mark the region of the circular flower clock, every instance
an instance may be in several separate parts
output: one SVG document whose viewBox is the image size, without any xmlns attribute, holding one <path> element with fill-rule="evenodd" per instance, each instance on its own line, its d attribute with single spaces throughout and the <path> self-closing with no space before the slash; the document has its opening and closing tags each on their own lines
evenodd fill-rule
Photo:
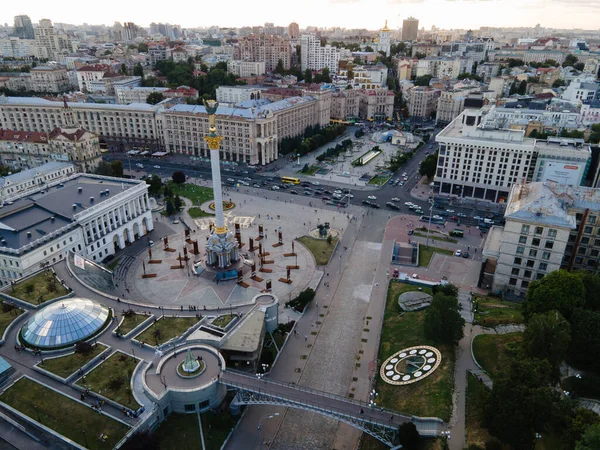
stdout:
<svg viewBox="0 0 600 450">
<path fill-rule="evenodd" d="M 396 385 L 404 385 L 416 382 L 426 377 L 436 370 L 441 362 L 441 354 L 436 348 L 428 346 L 415 346 L 400 351 L 389 357 L 382 365 L 380 369 L 380 375 L 383 380 L 389 384 Z"/>
</svg>

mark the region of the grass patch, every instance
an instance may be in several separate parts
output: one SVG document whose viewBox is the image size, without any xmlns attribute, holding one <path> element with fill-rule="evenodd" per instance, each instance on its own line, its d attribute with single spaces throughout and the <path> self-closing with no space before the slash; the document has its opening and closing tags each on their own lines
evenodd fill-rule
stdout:
<svg viewBox="0 0 600 450">
<path fill-rule="evenodd" d="M 10 324 L 22 314 L 23 310 L 17 307 L 4 303 L 2 303 L 2 308 L 0 308 L 0 339 L 3 334 Z"/>
<path fill-rule="evenodd" d="M 319 171 L 322 168 L 316 165 L 313 165 L 309 167 L 307 171 L 298 170 L 296 173 L 297 174 L 309 175 L 309 176 L 313 175 Z"/>
<path fill-rule="evenodd" d="M 384 186 L 389 180 L 391 176 L 387 176 L 377 175 L 370 179 L 368 183 L 370 185 Z"/>
<path fill-rule="evenodd" d="M 199 443 L 200 435 L 197 414 L 178 414 L 172 413 L 160 426 L 155 432 L 158 437 L 160 450 L 176 450 L 197 448 L 193 443 Z M 201 414 L 205 446 L 209 450 L 219 450 L 237 421 L 227 410 L 216 413 L 211 411 Z"/>
<path fill-rule="evenodd" d="M 213 189 L 211 188 L 203 187 L 192 184 L 185 183 L 183 184 L 177 184 L 173 182 L 169 182 L 168 185 L 170 187 L 174 194 L 178 194 L 179 196 L 188 198 L 192 203 L 196 205 L 200 205 L 210 200 L 214 200 Z"/>
<path fill-rule="evenodd" d="M 375 438 L 365 433 L 364 434 L 360 446 L 360 450 L 389 450 L 389 447 L 384 444 Z M 418 444 L 417 450 L 444 450 L 444 448 L 441 439 L 421 439 Z"/>
<path fill-rule="evenodd" d="M 479 335 L 474 338 L 473 343 L 473 353 L 476 360 L 487 373 L 493 378 L 497 375 L 499 371 L 507 362 L 508 354 L 510 350 L 507 348 L 507 344 L 517 345 L 522 341 L 523 332 L 515 332 L 499 335 Z"/>
<path fill-rule="evenodd" d="M 66 378 L 78 370 L 106 349 L 108 346 L 98 343 L 92 347 L 91 351 L 87 354 L 75 353 L 61 357 L 44 360 L 43 364 L 38 366 L 61 377 Z"/>
<path fill-rule="evenodd" d="M 212 321 L 212 325 L 222 328 L 226 327 L 236 316 L 237 315 L 231 314 L 227 314 L 219 316 Z"/>
<path fill-rule="evenodd" d="M 77 384 L 83 386 L 89 387 L 89 389 L 135 411 L 141 406 L 134 399 L 130 386 L 130 381 L 134 370 L 139 360 L 134 358 L 119 351 L 117 351 L 107 359 L 85 376 L 85 381 L 79 379 Z"/>
<path fill-rule="evenodd" d="M 87 448 L 92 450 L 101 449 L 110 449 L 115 447 L 129 429 L 127 426 L 97 412 L 69 398 L 26 378 L 22 378 L 0 396 L 0 400 L 4 402 L 37 421 L 83 446 L 87 443 Z M 108 436 L 107 440 L 103 443 L 96 438 L 102 433 Z M 82 429 L 86 432 L 85 438 Z"/>
<path fill-rule="evenodd" d="M 11 296 L 27 302 L 33 305 L 37 305 L 49 300 L 67 295 L 69 292 L 65 287 L 61 285 L 51 271 L 42 271 L 36 275 L 20 282 L 11 287 L 6 293 Z"/>
<path fill-rule="evenodd" d="M 476 306 L 475 319 L 476 323 L 486 326 L 494 326 L 502 324 L 508 324 L 523 323 L 523 318 L 520 304 L 518 303 L 503 301 L 497 298 L 489 297 L 479 297 L 475 296 L 475 308 Z"/>
<path fill-rule="evenodd" d="M 191 207 L 188 209 L 188 213 L 192 218 L 207 217 L 214 217 L 213 213 L 206 212 L 200 208 L 198 207 Z"/>
<path fill-rule="evenodd" d="M 327 265 L 330 259 L 332 254 L 335 249 L 338 238 L 333 238 L 331 244 L 328 244 L 326 239 L 316 239 L 309 236 L 303 236 L 296 239 L 301 243 L 308 248 L 308 249 L 313 255 L 315 259 L 317 265 L 322 266 Z"/>
<path fill-rule="evenodd" d="M 136 340 L 156 345 L 160 345 L 182 334 L 199 321 L 199 319 L 195 317 L 171 317 L 165 316 L 135 337 Z"/>
<path fill-rule="evenodd" d="M 429 236 L 430 239 L 434 239 L 440 241 L 448 242 L 453 243 L 458 243 L 457 239 L 452 238 L 437 234 L 433 234 L 433 231 Z M 415 236 L 423 237 L 427 237 L 427 233 L 415 232 L 412 234 Z"/>
<path fill-rule="evenodd" d="M 424 244 L 419 244 L 419 266 L 427 267 L 429 264 L 432 257 L 434 253 L 438 253 L 452 256 L 454 251 L 445 249 L 430 246 L 427 248 Z"/>
<path fill-rule="evenodd" d="M 123 314 L 123 321 L 116 330 L 116 331 L 125 335 L 132 331 L 135 328 L 146 320 L 147 320 L 149 316 L 144 314 L 131 313 L 129 314 Z"/>
<path fill-rule="evenodd" d="M 483 410 L 485 406 L 487 396 L 490 391 L 485 386 L 485 385 L 469 372 L 467 372 L 466 415 L 466 441 L 467 447 L 474 444 L 484 448 L 486 442 L 492 438 L 487 429 L 483 428 L 481 424 L 483 419 Z"/>
<path fill-rule="evenodd" d="M 399 295 L 405 292 L 418 291 L 420 287 L 393 281 L 389 285 L 378 359 L 382 362 L 394 353 L 404 348 L 419 345 L 430 345 L 435 347 L 442 353 L 442 361 L 437 370 L 431 375 L 419 382 L 405 386 L 393 386 L 386 383 L 378 376 L 376 389 L 379 394 L 379 400 L 378 404 L 408 414 L 429 417 L 438 417 L 447 422 L 450 418 L 452 406 L 452 394 L 454 386 L 454 347 L 437 344 L 425 338 L 423 327 L 425 311 L 407 312 L 401 316 L 397 300 Z M 423 287 L 422 291 L 431 295 L 430 288 Z"/>
</svg>

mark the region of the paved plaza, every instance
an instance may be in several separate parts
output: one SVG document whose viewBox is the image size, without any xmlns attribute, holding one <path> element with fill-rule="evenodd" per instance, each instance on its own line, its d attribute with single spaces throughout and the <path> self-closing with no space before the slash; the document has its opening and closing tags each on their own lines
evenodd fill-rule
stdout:
<svg viewBox="0 0 600 450">
<path fill-rule="evenodd" d="M 254 296 L 265 289 L 267 280 L 272 280 L 272 291 L 283 303 L 293 298 L 310 285 L 314 277 L 322 276 L 322 272 L 317 273 L 314 259 L 308 250 L 296 241 L 294 247 L 295 256 L 283 256 L 292 253 L 292 240 L 306 234 L 320 223 L 329 222 L 331 227 L 341 231 L 347 226 L 347 214 L 331 210 L 320 209 L 322 204 L 317 201 L 314 207 L 298 205 L 287 201 L 265 201 L 232 190 L 227 195 L 233 199 L 237 206 L 232 210 L 227 212 L 226 221 L 230 230 L 234 230 L 235 222 L 240 224 L 243 246 L 239 254 L 246 256 L 248 263 L 239 266 L 243 271 L 243 280 L 249 287 L 237 285 L 237 279 L 215 283 L 215 272 L 206 270 L 197 276 L 194 271 L 194 263 L 201 261 L 204 255 L 204 243 L 209 233 L 209 228 L 212 218 L 184 219 L 193 227 L 188 242 L 182 230 L 168 237 L 169 248 L 176 251 L 166 251 L 163 242 L 156 242 L 152 247 L 152 260 L 162 262 L 151 265 L 149 252 L 141 252 L 129 271 L 129 280 L 139 297 L 149 304 L 168 307 L 179 306 L 187 309 L 189 305 L 209 309 L 227 308 L 250 304 Z M 263 266 L 272 273 L 260 272 L 259 243 L 268 255 L 264 258 L 274 262 Z M 288 284 L 278 281 L 287 276 L 286 266 L 299 266 L 299 269 L 292 269 L 290 276 L 292 283 Z M 263 280 L 251 279 L 250 261 L 256 261 L 256 275 Z M 189 261 L 180 263 L 178 258 L 184 254 L 184 247 L 188 250 Z M 263 225 L 264 237 L 258 244 L 255 239 L 259 236 L 259 225 Z M 194 240 L 198 241 L 199 255 L 192 254 Z M 249 237 L 254 239 L 255 251 L 249 252 Z M 279 231 L 281 231 L 283 245 L 276 247 Z M 157 274 L 155 278 L 142 278 L 144 271 L 148 274 Z"/>
</svg>

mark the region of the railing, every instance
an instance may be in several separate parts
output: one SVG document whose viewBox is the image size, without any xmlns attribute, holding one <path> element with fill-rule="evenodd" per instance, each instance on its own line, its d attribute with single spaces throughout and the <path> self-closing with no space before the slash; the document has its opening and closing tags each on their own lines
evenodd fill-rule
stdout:
<svg viewBox="0 0 600 450">
<path fill-rule="evenodd" d="M 350 399 L 346 397 L 292 384 L 271 380 L 254 378 L 227 370 L 221 378 L 221 382 L 231 387 L 236 387 L 267 396 L 288 400 L 298 404 L 309 406 L 319 406 L 326 410 L 333 410 L 329 407 L 325 406 L 318 402 L 310 403 L 306 403 L 306 397 L 298 397 L 294 395 L 285 394 L 270 390 L 268 390 L 268 386 L 281 386 L 292 391 L 305 392 L 316 396 L 335 400 L 342 403 L 356 407 L 356 414 L 352 414 L 340 408 L 338 411 L 345 416 L 356 417 L 360 418 L 359 412 L 362 408 L 367 415 L 367 411 L 374 411 L 379 415 L 391 416 L 411 420 L 412 416 L 399 413 L 397 411 L 379 407 L 376 409 L 371 408 L 368 403 Z M 232 375 L 256 381 L 252 384 L 227 379 L 227 372 L 232 372 Z M 260 385 L 266 386 L 262 389 Z"/>
</svg>

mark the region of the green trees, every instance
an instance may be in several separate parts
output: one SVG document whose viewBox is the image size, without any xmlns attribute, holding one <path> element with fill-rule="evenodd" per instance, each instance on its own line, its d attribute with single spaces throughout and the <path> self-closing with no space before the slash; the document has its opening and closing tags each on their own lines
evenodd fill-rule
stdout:
<svg viewBox="0 0 600 450">
<path fill-rule="evenodd" d="M 122 161 L 112 161 L 108 163 L 104 161 L 101 161 L 97 168 L 95 172 L 96 174 L 101 175 L 116 177 L 123 177 L 123 165 Z"/>
<path fill-rule="evenodd" d="M 600 124 L 593 124 L 591 127 L 591 132 L 589 141 L 596 144 L 600 142 Z"/>
<path fill-rule="evenodd" d="M 431 179 L 434 177 L 437 167 L 438 152 L 434 153 L 436 154 L 429 155 L 423 160 L 419 168 L 420 175 L 425 176 L 429 179 Z"/>
<path fill-rule="evenodd" d="M 153 105 L 157 104 L 164 100 L 164 95 L 160 92 L 152 92 L 147 96 L 146 103 Z"/>
<path fill-rule="evenodd" d="M 573 66 L 578 62 L 578 58 L 574 55 L 570 54 L 566 56 L 562 65 L 562 67 Z"/>
<path fill-rule="evenodd" d="M 530 319 L 524 334 L 523 344 L 525 352 L 532 358 L 546 359 L 550 364 L 552 369 L 552 373 L 555 379 L 559 376 L 558 370 L 561 363 L 566 357 L 571 339 L 570 333 L 571 329 L 569 322 L 557 311 L 549 311 L 548 313 L 536 314 Z"/>
<path fill-rule="evenodd" d="M 600 311 L 593 311 L 585 309 L 576 309 L 571 316 L 571 345 L 569 351 L 568 361 L 577 367 L 584 369 L 593 370 L 600 373 Z"/>
<path fill-rule="evenodd" d="M 312 72 L 310 69 L 306 69 L 304 73 L 304 80 L 306 84 L 308 84 L 312 83 L 313 79 Z"/>
<path fill-rule="evenodd" d="M 456 345 L 463 336 L 463 330 L 465 322 L 460 313 L 458 300 L 456 296 L 448 295 L 442 292 L 438 292 L 433 298 L 431 306 L 426 310 L 424 322 L 424 329 L 426 337 L 440 343 L 448 345 Z"/>
<path fill-rule="evenodd" d="M 562 270 L 551 272 L 541 280 L 537 280 L 531 283 L 526 294 L 526 301 L 522 304 L 524 318 L 527 322 L 535 313 L 542 313 L 557 309 L 566 319 L 570 318 L 574 308 L 583 306 L 585 302 L 585 287 L 579 275 Z"/>
<path fill-rule="evenodd" d="M 551 387 L 551 368 L 548 361 L 541 359 L 513 358 L 494 381 L 494 385 L 486 413 L 490 432 L 515 449 L 526 449 L 533 448 L 536 432 L 544 429 L 546 423 L 551 420 L 556 414 L 560 400 L 558 392 Z"/>
<path fill-rule="evenodd" d="M 162 187 L 162 182 L 160 178 L 155 174 L 150 178 L 146 179 L 146 182 L 149 186 L 148 191 L 151 196 L 156 196 L 160 194 Z"/>
<path fill-rule="evenodd" d="M 133 75 L 142 77 L 142 79 L 144 78 L 144 74 L 142 65 L 140 63 L 136 63 L 134 66 L 133 71 Z"/>
<path fill-rule="evenodd" d="M 285 73 L 283 62 L 280 58 L 274 71 L 276 73 L 282 75 Z"/>
<path fill-rule="evenodd" d="M 364 51 L 367 52 L 374 52 L 374 49 L 370 46 L 366 45 L 368 46 L 366 46 Z"/>
<path fill-rule="evenodd" d="M 172 180 L 177 184 L 181 184 L 185 183 L 186 177 L 183 171 L 174 171 L 172 174 Z"/>
<path fill-rule="evenodd" d="M 527 81 L 523 80 L 519 83 L 517 90 L 517 93 L 520 95 L 525 95 L 527 91 Z"/>
<path fill-rule="evenodd" d="M 417 77 L 414 83 L 416 87 L 417 86 L 429 86 L 430 82 L 433 77 L 432 75 L 422 75 L 424 76 Z"/>
<path fill-rule="evenodd" d="M 576 444 L 575 450 L 595 450 L 600 449 L 600 422 L 591 426 L 587 429 L 583 435 L 581 440 Z"/>
</svg>

